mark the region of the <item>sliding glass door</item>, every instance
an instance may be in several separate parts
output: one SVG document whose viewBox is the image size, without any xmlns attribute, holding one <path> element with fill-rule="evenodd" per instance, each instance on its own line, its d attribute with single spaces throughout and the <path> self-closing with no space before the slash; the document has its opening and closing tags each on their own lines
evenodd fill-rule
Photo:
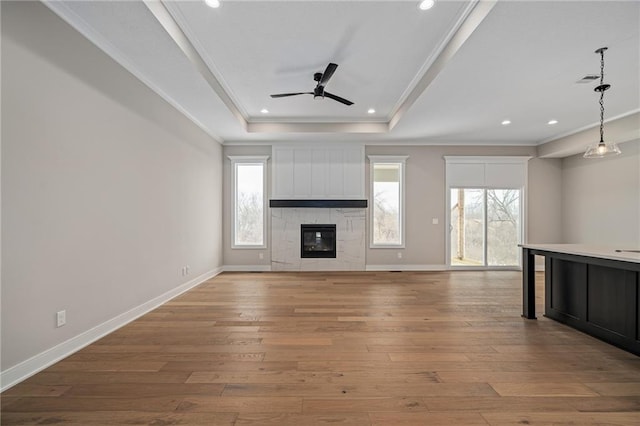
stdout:
<svg viewBox="0 0 640 426">
<path fill-rule="evenodd" d="M 486 257 L 488 266 L 520 266 L 520 249 L 516 246 L 522 242 L 521 233 L 522 223 L 521 219 L 520 190 L 512 189 L 487 189 L 486 194 L 487 225 L 486 230 Z"/>
<path fill-rule="evenodd" d="M 458 267 L 512 267 L 520 265 L 520 251 L 517 246 L 522 240 L 522 212 L 521 189 L 450 188 L 450 265 Z"/>
</svg>

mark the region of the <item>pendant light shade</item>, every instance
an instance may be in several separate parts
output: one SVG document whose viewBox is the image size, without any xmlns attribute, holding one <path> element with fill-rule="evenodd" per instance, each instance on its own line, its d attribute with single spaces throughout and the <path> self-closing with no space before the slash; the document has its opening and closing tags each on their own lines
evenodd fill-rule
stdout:
<svg viewBox="0 0 640 426">
<path fill-rule="evenodd" d="M 601 75 L 600 84 L 593 90 L 600 93 L 600 98 L 599 102 L 600 106 L 600 141 L 596 144 L 589 146 L 584 154 L 584 158 L 601 158 L 620 154 L 621 152 L 616 143 L 612 142 L 605 142 L 604 139 L 604 101 L 603 103 L 604 92 L 610 88 L 610 85 L 604 83 L 604 53 L 607 49 L 607 47 L 601 47 L 594 52 L 600 54 L 601 58 Z"/>
<path fill-rule="evenodd" d="M 584 158 L 601 158 L 610 156 L 614 156 L 620 154 L 621 152 L 616 143 L 612 142 L 599 142 L 598 144 L 592 145 L 588 147 L 584 155 Z"/>
</svg>

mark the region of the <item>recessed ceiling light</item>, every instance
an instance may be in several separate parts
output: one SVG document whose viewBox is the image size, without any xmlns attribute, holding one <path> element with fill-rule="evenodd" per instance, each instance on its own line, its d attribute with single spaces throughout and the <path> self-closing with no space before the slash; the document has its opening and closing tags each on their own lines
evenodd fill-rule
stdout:
<svg viewBox="0 0 640 426">
<path fill-rule="evenodd" d="M 266 108 L 262 108 L 260 112 L 264 114 L 270 113 L 269 112 Z"/>
<path fill-rule="evenodd" d="M 369 108 L 367 112 L 369 113 L 367 114 L 374 114 L 376 112 L 374 108 Z"/>
<path fill-rule="evenodd" d="M 509 120 L 505 120 L 500 123 L 505 126 L 511 124 L 511 121 Z"/>
<path fill-rule="evenodd" d="M 220 0 L 205 0 L 205 4 L 212 8 L 216 8 L 220 7 Z"/>
<path fill-rule="evenodd" d="M 553 125 L 558 123 L 558 121 L 554 119 L 553 119 L 549 121 L 548 122 L 549 125 Z"/>
<path fill-rule="evenodd" d="M 422 0 L 419 5 L 419 9 L 423 10 L 427 10 L 432 8 L 434 6 L 435 2 L 435 0 Z"/>
</svg>

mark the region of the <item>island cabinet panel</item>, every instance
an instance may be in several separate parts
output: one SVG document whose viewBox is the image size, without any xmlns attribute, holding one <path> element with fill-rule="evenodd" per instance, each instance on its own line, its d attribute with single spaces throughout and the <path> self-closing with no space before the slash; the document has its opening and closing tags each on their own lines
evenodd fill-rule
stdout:
<svg viewBox="0 0 640 426">
<path fill-rule="evenodd" d="M 586 318 L 587 304 L 587 296 L 586 285 L 587 269 L 586 264 L 552 258 L 551 265 L 551 274 L 550 287 L 548 291 L 549 301 L 547 311 L 553 311 L 554 314 L 563 317 L 567 317 L 576 320 L 583 320 Z"/>
<path fill-rule="evenodd" d="M 523 317 L 530 320 L 535 320 L 535 264 L 534 259 L 536 255 L 545 257 L 545 316 L 568 325 L 635 354 L 640 356 L 640 250 L 634 248 L 620 249 L 613 247 L 592 246 L 581 244 L 522 244 L 523 254 L 522 292 L 523 304 Z"/>
<path fill-rule="evenodd" d="M 600 339 L 640 355 L 640 283 L 638 265 L 607 260 L 591 259 L 579 256 L 572 257 L 565 254 L 546 253 L 545 270 L 545 316 L 576 328 Z"/>
<path fill-rule="evenodd" d="M 640 287 L 640 273 L 636 273 L 636 300 L 637 298 L 636 307 L 636 319 L 635 336 L 635 340 L 640 342 Z"/>
<path fill-rule="evenodd" d="M 588 265 L 588 313 L 587 322 L 606 331 L 622 336 L 635 337 L 636 317 L 636 289 L 635 274 L 630 271 L 595 265 Z"/>
</svg>

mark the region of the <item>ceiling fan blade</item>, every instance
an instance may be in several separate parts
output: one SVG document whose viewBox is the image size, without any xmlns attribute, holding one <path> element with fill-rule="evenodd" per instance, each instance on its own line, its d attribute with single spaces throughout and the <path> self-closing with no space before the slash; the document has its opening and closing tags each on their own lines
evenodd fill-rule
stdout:
<svg viewBox="0 0 640 426">
<path fill-rule="evenodd" d="M 269 95 L 273 98 L 278 98 L 292 96 L 300 95 L 305 94 L 315 94 L 312 92 L 297 92 L 295 93 L 289 93 L 275 94 Z"/>
<path fill-rule="evenodd" d="M 325 91 L 324 92 L 324 96 L 342 103 L 346 105 L 353 105 L 353 102 Z"/>
<path fill-rule="evenodd" d="M 327 83 L 334 73 L 338 66 L 337 64 L 333 63 L 329 63 L 327 67 L 322 75 L 321 79 L 318 84 L 318 85 L 323 86 Z"/>
</svg>

